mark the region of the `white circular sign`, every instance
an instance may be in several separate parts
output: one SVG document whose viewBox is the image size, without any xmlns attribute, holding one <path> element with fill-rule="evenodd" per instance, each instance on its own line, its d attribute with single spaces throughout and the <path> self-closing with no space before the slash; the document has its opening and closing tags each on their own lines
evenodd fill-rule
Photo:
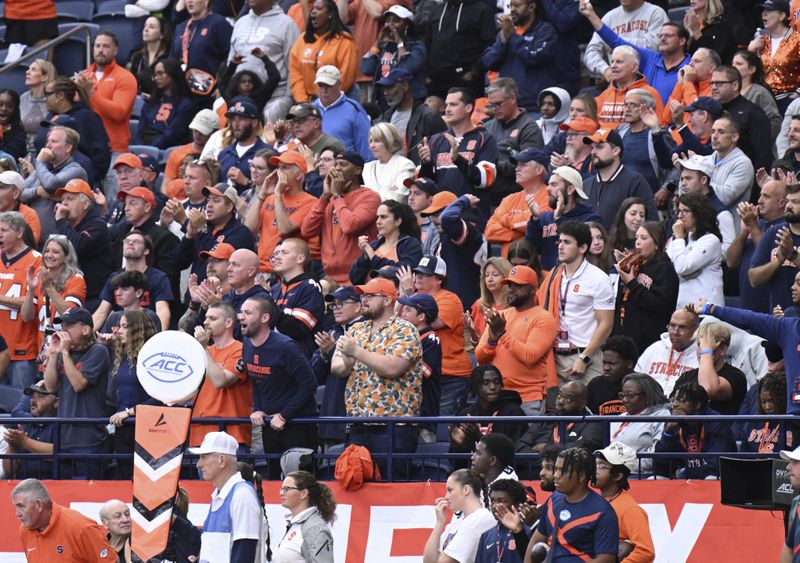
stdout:
<svg viewBox="0 0 800 563">
<path fill-rule="evenodd" d="M 194 338 L 186 333 L 178 331 L 165 331 L 152 336 L 140 350 L 137 360 L 137 377 L 145 391 L 152 397 L 168 405 L 172 405 L 187 400 L 195 393 L 202 381 L 206 368 L 206 353 L 202 345 Z"/>
</svg>

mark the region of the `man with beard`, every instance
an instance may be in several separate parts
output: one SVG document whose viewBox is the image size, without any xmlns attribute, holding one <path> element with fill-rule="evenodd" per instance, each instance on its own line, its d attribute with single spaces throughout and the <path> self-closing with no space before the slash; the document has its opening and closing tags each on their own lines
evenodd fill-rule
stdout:
<svg viewBox="0 0 800 563">
<path fill-rule="evenodd" d="M 269 147 L 260 137 L 262 130 L 261 113 L 256 105 L 250 98 L 243 96 L 238 96 L 231 100 L 227 114 L 235 141 L 220 151 L 218 158 L 220 166 L 220 182 L 227 182 L 237 189 L 240 193 L 248 187 L 251 181 L 250 172 L 250 163 L 258 152 Z"/>
<path fill-rule="evenodd" d="M 563 222 L 574 220 L 582 222 L 601 221 L 599 217 L 586 202 L 589 198 L 583 190 L 583 180 L 580 173 L 576 169 L 569 166 L 560 166 L 553 171 L 547 186 L 548 198 L 548 204 L 554 211 L 542 211 L 535 202 L 529 203 L 532 218 L 528 221 L 525 237 L 539 253 L 542 268 L 546 270 L 554 268 L 558 263 L 558 226 Z"/>
<path fill-rule="evenodd" d="M 265 453 L 282 453 L 291 448 L 317 448 L 317 425 L 292 423 L 292 418 L 316 416 L 315 394 L 316 384 L 311 367 L 297 343 L 290 338 L 272 329 L 278 313 L 275 304 L 267 297 L 255 296 L 247 299 L 242 305 L 238 315 L 243 338 L 242 361 L 240 369 L 248 375 L 253 385 L 253 413 L 249 416 L 253 425 L 262 427 L 262 440 Z M 270 478 L 275 479 L 280 473 L 280 464 L 272 462 L 269 467 Z"/>
<path fill-rule="evenodd" d="M 421 408 L 423 367 L 422 346 L 418 332 L 412 324 L 393 314 L 398 291 L 392 281 L 382 278 L 373 278 L 368 284 L 356 286 L 356 292 L 362 295 L 362 315 L 366 320 L 356 323 L 338 339 L 331 363 L 331 372 L 342 378 L 347 378 L 345 402 L 348 415 L 356 417 L 387 416 L 418 416 Z M 384 454 L 388 452 L 409 453 L 415 452 L 418 444 L 418 428 L 413 425 L 394 425 L 394 437 L 389 436 L 387 426 L 382 424 L 352 424 L 350 432 L 350 443 L 367 447 L 372 454 Z M 395 479 L 407 474 L 407 460 L 395 461 L 393 469 Z M 382 475 L 386 475 L 387 463 L 378 455 L 377 460 Z"/>
<path fill-rule="evenodd" d="M 57 424 L 43 424 L 32 420 L 24 425 L 19 425 L 15 428 L 7 427 L 4 432 L 3 437 L 10 447 L 8 453 L 19 453 L 52 454 Z M 34 418 L 45 417 L 55 417 L 58 406 L 58 395 L 54 392 L 48 392 L 41 380 L 24 390 L 24 394 L 30 397 L 30 413 L 25 412 L 12 414 L 19 416 L 30 416 Z M 35 459 L 24 457 L 20 459 L 7 458 L 2 460 L 3 470 L 7 478 L 21 479 L 33 475 L 52 475 L 52 460 L 43 458 Z"/>
<path fill-rule="evenodd" d="M 800 245 L 800 185 L 791 185 L 786 188 L 786 204 L 784 216 L 788 225 L 777 224 L 771 227 L 761 236 L 752 259 L 749 275 L 751 286 L 756 287 L 766 284 L 769 292 L 769 311 L 773 310 L 776 305 L 780 305 L 784 310 L 792 305 L 790 289 L 800 264 L 798 249 Z"/>
<path fill-rule="evenodd" d="M 491 363 L 499 369 L 508 388 L 519 392 L 523 400 L 522 409 L 529 415 L 542 415 L 548 375 L 548 364 L 556 338 L 557 326 L 555 319 L 536 303 L 536 292 L 539 280 L 534 270 L 525 266 L 515 266 L 500 283 L 507 286 L 507 308 L 501 311 L 485 309 L 487 330 L 483 334 L 475 352 L 479 364 Z"/>
<path fill-rule="evenodd" d="M 794 115 L 791 118 L 788 134 L 788 149 L 780 160 L 779 160 L 772 166 L 784 168 L 795 173 L 800 173 L 800 115 Z"/>
<path fill-rule="evenodd" d="M 686 309 L 682 308 L 674 312 L 667 327 L 667 332 L 662 334 L 660 341 L 653 343 L 640 356 L 633 371 L 651 376 L 662 386 L 665 396 L 670 395 L 676 382 L 683 372 L 695 369 L 699 366 L 697 355 L 697 346 L 693 336 L 699 325 L 699 317 Z"/>
<path fill-rule="evenodd" d="M 389 74 L 375 83 L 383 87 L 383 95 L 390 108 L 383 115 L 384 121 L 391 123 L 395 126 L 404 138 L 404 148 L 406 157 L 417 165 L 421 164 L 419 149 L 423 143 L 423 139 L 430 138 L 436 134 L 447 130 L 447 126 L 439 113 L 419 99 L 414 99 L 412 82 L 413 77 L 407 70 L 400 68 L 391 69 Z"/>
<path fill-rule="evenodd" d="M 596 122 L 588 117 L 580 116 L 559 125 L 560 130 L 565 132 L 565 147 L 563 155 L 553 151 L 550 157 L 550 165 L 552 169 L 562 166 L 570 166 L 579 170 L 584 180 L 591 176 L 592 168 L 591 147 L 583 142 L 584 138 L 595 133 L 598 127 Z"/>
</svg>

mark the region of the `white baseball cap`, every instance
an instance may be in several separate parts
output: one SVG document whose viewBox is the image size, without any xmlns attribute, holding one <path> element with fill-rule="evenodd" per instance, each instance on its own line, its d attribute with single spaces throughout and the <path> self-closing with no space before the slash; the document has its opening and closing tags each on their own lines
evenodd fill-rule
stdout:
<svg viewBox="0 0 800 563">
<path fill-rule="evenodd" d="M 238 447 L 238 444 L 235 438 L 225 432 L 209 432 L 204 438 L 200 447 L 192 448 L 187 448 L 188 453 L 195 455 L 214 453 L 236 456 Z"/>
<path fill-rule="evenodd" d="M 791 451 L 785 450 L 780 451 L 780 458 L 784 460 L 791 461 L 800 461 L 800 445 L 797 448 Z"/>
<path fill-rule="evenodd" d="M 383 15 L 384 17 L 388 14 L 392 14 L 396 16 L 401 19 L 409 20 L 413 20 L 413 13 L 407 8 L 401 5 L 397 4 L 392 6 L 385 11 Z"/>
<path fill-rule="evenodd" d="M 561 166 L 553 170 L 552 174 L 560 177 L 575 188 L 577 195 L 584 200 L 590 199 L 583 189 L 583 181 L 581 173 L 571 166 Z"/>
<path fill-rule="evenodd" d="M 21 190 L 24 188 L 25 182 L 23 178 L 18 172 L 9 170 L 0 173 L 0 184 L 14 186 Z"/>
<path fill-rule="evenodd" d="M 708 156 L 697 155 L 693 155 L 688 158 L 678 161 L 681 167 L 688 170 L 698 171 L 704 174 L 710 178 L 712 176 L 715 166 L 713 159 Z"/>
<path fill-rule="evenodd" d="M 619 442 L 611 442 L 606 448 L 594 451 L 595 455 L 600 455 L 608 462 L 613 465 L 622 465 L 626 467 L 633 473 L 637 467 L 637 460 L 636 451 L 630 447 Z"/>
<path fill-rule="evenodd" d="M 332 65 L 325 65 L 318 69 L 316 75 L 315 84 L 319 84 L 319 83 L 331 86 L 341 81 L 341 74 L 338 68 Z"/>
<path fill-rule="evenodd" d="M 204 135 L 209 135 L 220 127 L 218 115 L 212 109 L 203 109 L 196 114 L 189 126 L 189 129 L 196 130 Z"/>
</svg>

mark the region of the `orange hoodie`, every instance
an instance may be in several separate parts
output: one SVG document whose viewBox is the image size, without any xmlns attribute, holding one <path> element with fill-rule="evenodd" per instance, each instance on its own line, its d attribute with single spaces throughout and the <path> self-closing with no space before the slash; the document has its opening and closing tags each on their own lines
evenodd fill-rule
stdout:
<svg viewBox="0 0 800 563">
<path fill-rule="evenodd" d="M 685 107 L 691 104 L 699 97 L 703 96 L 707 97 L 711 96 L 710 79 L 698 83 L 692 82 L 677 82 L 662 113 L 662 122 L 670 123 L 672 120 L 672 114 L 670 108 L 671 101 L 676 101 Z"/>
<path fill-rule="evenodd" d="M 661 101 L 660 96 L 656 90 L 650 86 L 642 75 L 637 73 L 638 78 L 633 81 L 624 88 L 619 89 L 613 81 L 608 88 L 595 98 L 598 110 L 598 120 L 601 128 L 611 129 L 616 127 L 623 123 L 624 119 L 624 101 L 626 93 L 631 90 L 640 88 L 649 91 L 656 102 L 656 114 L 663 117 L 663 105 Z M 661 120 L 666 126 L 665 121 Z"/>
<path fill-rule="evenodd" d="M 289 81 L 292 95 L 296 103 L 307 102 L 318 96 L 315 83 L 316 71 L 324 65 L 332 65 L 339 69 L 342 77 L 341 91 L 348 92 L 355 82 L 356 74 L 359 65 L 356 44 L 349 33 L 332 38 L 329 33 L 324 36 L 315 36 L 314 43 L 306 43 L 302 34 L 298 38 L 290 51 L 289 72 Z"/>
<path fill-rule="evenodd" d="M 94 83 L 94 90 L 90 98 L 92 108 L 101 118 L 109 138 L 113 152 L 127 152 L 130 144 L 130 127 L 129 123 L 138 88 L 136 79 L 133 74 L 112 60 L 105 68 L 103 75 L 100 79 L 96 79 L 96 64 L 92 62 L 83 75 Z"/>
</svg>

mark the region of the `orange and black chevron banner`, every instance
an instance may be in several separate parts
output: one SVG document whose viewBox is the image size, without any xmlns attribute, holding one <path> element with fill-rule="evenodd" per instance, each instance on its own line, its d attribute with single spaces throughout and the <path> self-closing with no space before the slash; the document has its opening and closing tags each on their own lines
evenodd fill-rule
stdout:
<svg viewBox="0 0 800 563">
<path fill-rule="evenodd" d="M 136 409 L 132 515 L 132 549 L 141 560 L 147 561 L 163 552 L 167 544 L 174 501 L 177 489 L 183 455 L 183 449 L 190 423 L 191 409 L 176 407 L 161 407 L 138 405 Z"/>
</svg>

